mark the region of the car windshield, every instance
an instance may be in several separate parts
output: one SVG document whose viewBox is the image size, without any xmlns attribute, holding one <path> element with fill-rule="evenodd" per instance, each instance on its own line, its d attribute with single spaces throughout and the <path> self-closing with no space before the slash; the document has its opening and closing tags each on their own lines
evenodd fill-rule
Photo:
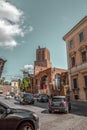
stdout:
<svg viewBox="0 0 87 130">
<path fill-rule="evenodd" d="M 52 101 L 55 102 L 65 101 L 65 99 L 63 98 L 53 98 Z"/>
<path fill-rule="evenodd" d="M 30 96 L 34 96 L 30 93 L 27 93 L 23 95 L 25 96 L 23 97 L 27 96 L 25 97 Z"/>
</svg>

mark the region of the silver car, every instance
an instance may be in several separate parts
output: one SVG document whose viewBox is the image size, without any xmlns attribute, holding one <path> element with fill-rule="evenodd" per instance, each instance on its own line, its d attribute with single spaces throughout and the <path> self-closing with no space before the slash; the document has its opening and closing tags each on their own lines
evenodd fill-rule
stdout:
<svg viewBox="0 0 87 130">
<path fill-rule="evenodd" d="M 49 100 L 48 105 L 48 109 L 49 113 L 56 112 L 62 112 L 66 113 L 70 112 L 71 108 L 71 104 L 70 100 L 66 100 L 68 99 L 64 96 L 53 96 L 52 99 Z"/>
</svg>

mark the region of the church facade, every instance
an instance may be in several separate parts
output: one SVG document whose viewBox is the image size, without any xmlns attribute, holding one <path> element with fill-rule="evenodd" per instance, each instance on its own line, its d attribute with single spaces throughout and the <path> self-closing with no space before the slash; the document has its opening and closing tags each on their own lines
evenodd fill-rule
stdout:
<svg viewBox="0 0 87 130">
<path fill-rule="evenodd" d="M 68 82 L 68 74 L 67 70 L 59 68 L 52 68 L 52 65 L 50 59 L 50 53 L 48 49 L 46 48 L 40 48 L 40 45 L 36 51 L 36 60 L 34 62 L 34 80 L 33 93 L 40 94 L 42 93 L 50 95 L 66 95 L 68 91 L 69 87 Z"/>
</svg>

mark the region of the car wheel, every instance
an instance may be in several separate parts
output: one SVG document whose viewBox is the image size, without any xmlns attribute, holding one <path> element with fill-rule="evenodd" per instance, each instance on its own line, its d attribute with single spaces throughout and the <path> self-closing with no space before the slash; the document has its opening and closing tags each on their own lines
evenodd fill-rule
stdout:
<svg viewBox="0 0 87 130">
<path fill-rule="evenodd" d="M 34 128 L 32 124 L 28 122 L 26 122 L 20 125 L 18 130 L 34 130 Z"/>
<path fill-rule="evenodd" d="M 31 103 L 34 104 L 34 101 Z"/>
<path fill-rule="evenodd" d="M 65 112 L 65 114 L 68 114 L 69 112 L 68 108 Z"/>
</svg>

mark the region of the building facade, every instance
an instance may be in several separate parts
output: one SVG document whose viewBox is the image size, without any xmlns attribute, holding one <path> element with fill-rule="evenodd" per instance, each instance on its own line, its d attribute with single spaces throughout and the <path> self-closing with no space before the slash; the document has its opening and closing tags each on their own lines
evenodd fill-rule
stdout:
<svg viewBox="0 0 87 130">
<path fill-rule="evenodd" d="M 67 54 L 68 67 L 69 77 L 69 84 L 71 92 L 71 95 L 72 99 L 77 100 L 77 99 L 82 100 L 87 100 L 87 16 L 85 17 L 70 30 L 63 38 L 66 42 Z"/>
<path fill-rule="evenodd" d="M 19 94 L 20 90 L 19 85 L 19 81 L 17 80 L 12 80 L 11 83 L 11 91 L 9 91 L 15 94 Z"/>
<path fill-rule="evenodd" d="M 34 63 L 34 86 L 33 93 L 37 93 L 38 94 L 42 93 L 50 95 L 65 95 L 66 92 L 63 90 L 67 87 L 64 86 L 68 86 L 68 79 L 67 81 L 68 76 L 67 74 L 67 70 L 58 68 L 52 68 L 52 65 L 50 61 L 50 53 L 48 49 L 46 48 L 42 48 L 38 47 L 38 49 L 36 51 L 36 61 Z M 63 73 L 65 73 L 65 80 L 66 80 L 64 84 L 63 80 L 64 82 L 63 77 L 64 76 Z"/>
<path fill-rule="evenodd" d="M 0 79 L 4 68 L 4 67 L 6 60 L 4 60 L 4 59 L 0 57 Z"/>
</svg>

